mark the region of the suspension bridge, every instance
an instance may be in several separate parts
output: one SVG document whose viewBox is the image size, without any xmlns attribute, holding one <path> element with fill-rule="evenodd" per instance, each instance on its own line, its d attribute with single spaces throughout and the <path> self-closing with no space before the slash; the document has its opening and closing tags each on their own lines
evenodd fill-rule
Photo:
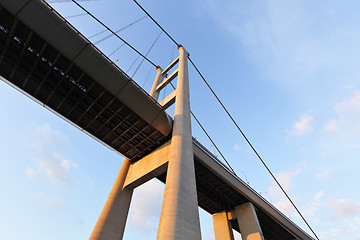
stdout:
<svg viewBox="0 0 360 240">
<path fill-rule="evenodd" d="M 185 48 L 178 43 L 179 56 L 167 67 L 163 69 L 156 65 L 157 75 L 150 93 L 142 89 L 121 69 L 55 10 L 43 0 L 0 0 L 0 74 L 6 82 L 87 133 L 102 143 L 125 157 L 117 178 L 102 212 L 89 239 L 122 239 L 133 189 L 155 177 L 166 184 L 158 232 L 158 239 L 201 239 L 198 206 L 213 215 L 215 233 L 216 239 L 233 239 L 232 228 L 241 233 L 243 239 L 314 239 L 237 176 L 230 166 L 226 166 L 222 162 L 191 135 L 191 131 L 188 68 L 188 54 Z M 176 78 L 177 83 L 173 92 L 161 102 L 157 102 L 160 91 Z M 175 105 L 174 118 L 170 117 L 166 111 L 170 105 Z"/>
</svg>

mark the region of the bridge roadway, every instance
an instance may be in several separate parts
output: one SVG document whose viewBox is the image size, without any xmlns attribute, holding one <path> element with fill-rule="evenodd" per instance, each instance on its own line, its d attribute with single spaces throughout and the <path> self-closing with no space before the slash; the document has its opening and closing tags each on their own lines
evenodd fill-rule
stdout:
<svg viewBox="0 0 360 240">
<path fill-rule="evenodd" d="M 57 114 L 95 138 L 99 141 L 135 162 L 167 143 L 171 136 L 172 120 L 160 105 L 133 81 L 119 68 L 79 32 L 44 1 L 40 0 L 0 0 L 0 75 L 11 85 L 20 91 L 49 108 Z M 306 233 L 236 176 L 202 145 L 194 139 L 193 144 L 199 206 L 211 214 L 226 210 L 229 211 L 246 202 L 250 202 L 254 204 L 265 239 L 314 239 Z M 155 177 L 164 182 L 166 179 L 166 170 Z M 233 229 L 240 231 L 234 220 Z"/>
</svg>

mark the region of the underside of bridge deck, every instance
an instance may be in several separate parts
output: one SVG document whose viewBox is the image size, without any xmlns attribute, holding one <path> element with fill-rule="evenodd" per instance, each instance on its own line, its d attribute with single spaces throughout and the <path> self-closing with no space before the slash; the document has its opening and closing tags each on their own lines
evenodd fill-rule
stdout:
<svg viewBox="0 0 360 240">
<path fill-rule="evenodd" d="M 18 88 L 39 101 L 112 148 L 134 161 L 138 160 L 169 138 L 153 127 L 97 82 L 75 64 L 28 27 L 7 10 L 0 6 L 0 75 Z"/>
</svg>

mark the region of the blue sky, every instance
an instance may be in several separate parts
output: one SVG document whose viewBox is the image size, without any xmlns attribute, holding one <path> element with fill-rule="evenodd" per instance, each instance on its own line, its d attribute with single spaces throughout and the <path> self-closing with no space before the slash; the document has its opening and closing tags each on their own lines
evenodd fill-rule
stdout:
<svg viewBox="0 0 360 240">
<path fill-rule="evenodd" d="M 162 0 L 148 2 L 139 1 L 177 41 L 183 45 L 256 148 L 288 192 L 320 238 L 324 240 L 336 239 L 345 240 L 360 239 L 360 196 L 357 187 L 360 165 L 360 69 L 358 65 L 360 57 L 360 5 L 359 1 L 299 1 L 272 0 L 264 1 L 212 0 L 175 2 Z M 0 135 L 5 137 L 0 138 L 0 187 L 2 191 L 0 198 L 0 239 L 88 239 L 121 165 L 122 157 L 91 138 L 70 124 L 0 80 Z M 305 230 L 310 232 L 291 206 L 276 187 L 271 179 L 194 71 L 190 67 L 191 95 L 191 108 L 213 138 L 238 174 L 242 178 Z M 164 186 L 155 180 L 135 190 L 124 239 L 155 239 Z M 145 15 L 131 1 L 100 0 L 81 3 L 115 31 Z M 119 33 L 142 53 L 146 53 L 160 31 L 148 18 Z M 178 54 L 171 41 L 163 34 L 150 53 L 149 58 L 164 68 Z M 88 37 L 104 29 L 88 16 L 67 18 Z M 145 61 L 133 78 L 148 91 L 157 72 Z M 110 57 L 126 72 L 137 56 L 125 46 Z M 201 210 L 202 238 L 206 240 L 214 239 L 211 216 Z M 51 3 L 65 17 L 83 13 L 72 2 Z M 113 37 L 97 44 L 107 55 L 121 45 L 121 41 Z M 218 154 L 195 123 L 193 123 L 193 135 L 210 150 Z M 139 59 L 128 72 L 131 77 L 140 62 Z M 95 42 L 107 34 L 102 34 L 89 40 Z"/>
</svg>

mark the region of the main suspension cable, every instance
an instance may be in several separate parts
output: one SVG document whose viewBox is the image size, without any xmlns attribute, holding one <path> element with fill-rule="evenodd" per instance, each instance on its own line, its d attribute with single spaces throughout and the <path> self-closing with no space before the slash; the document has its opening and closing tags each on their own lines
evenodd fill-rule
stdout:
<svg viewBox="0 0 360 240">
<path fill-rule="evenodd" d="M 111 29 L 102 22 L 87 10 L 77 2 L 74 0 L 71 1 L 73 2 L 90 16 L 94 19 L 109 31 L 122 41 L 128 46 L 142 57 L 145 59 L 155 67 L 157 66 L 157 65 L 147 58 L 130 44 L 122 38 Z"/>
</svg>

